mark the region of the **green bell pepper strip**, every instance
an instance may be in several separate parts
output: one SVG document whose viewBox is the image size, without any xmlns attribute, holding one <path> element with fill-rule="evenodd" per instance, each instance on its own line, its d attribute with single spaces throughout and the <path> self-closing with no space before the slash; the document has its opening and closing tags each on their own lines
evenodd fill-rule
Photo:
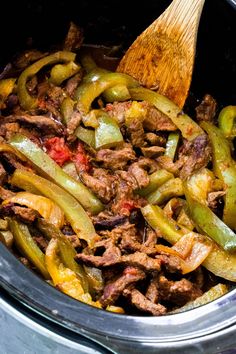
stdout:
<svg viewBox="0 0 236 354">
<path fill-rule="evenodd" d="M 30 95 L 27 89 L 27 81 L 35 75 L 45 66 L 50 64 L 54 64 L 58 62 L 70 62 L 75 60 L 76 54 L 71 52 L 65 51 L 58 51 L 37 61 L 31 65 L 26 68 L 21 74 L 18 79 L 17 86 L 17 93 L 20 105 L 26 110 L 28 110 L 36 108 L 38 104 L 38 100 Z"/>
<path fill-rule="evenodd" d="M 213 301 L 217 299 L 226 294 L 229 290 L 227 286 L 227 285 L 219 283 L 220 284 L 218 284 L 211 288 L 207 291 L 201 296 L 194 300 L 187 303 L 183 306 L 173 311 L 170 312 L 173 313 L 173 314 L 182 312 L 193 309 L 200 306 L 204 305 Z"/>
<path fill-rule="evenodd" d="M 128 89 L 126 85 L 125 85 L 119 84 L 121 85 L 116 85 L 113 87 L 104 91 L 103 96 L 106 102 L 112 102 L 117 101 L 122 102 L 130 99 L 131 97 Z"/>
<path fill-rule="evenodd" d="M 174 175 L 164 169 L 160 169 L 150 175 L 149 176 L 149 184 L 145 187 L 141 189 L 137 190 L 137 193 L 142 196 L 144 197 L 153 192 L 162 185 L 169 180 L 174 178 Z"/>
<path fill-rule="evenodd" d="M 72 76 L 79 72 L 80 69 L 81 71 L 81 67 L 74 62 L 72 61 L 69 62 L 64 64 L 57 64 L 51 69 L 49 81 L 50 82 L 55 85 L 58 86 L 59 86 L 63 83 L 62 82 L 68 79 Z"/>
<path fill-rule="evenodd" d="M 95 130 L 93 129 L 88 129 L 81 126 L 80 126 L 76 129 L 75 134 L 81 141 L 82 141 L 88 145 L 93 148 L 95 148 Z"/>
<path fill-rule="evenodd" d="M 81 57 L 83 68 L 84 66 L 88 74 L 84 77 L 83 82 L 84 83 L 92 82 L 98 80 L 100 80 L 104 74 L 111 73 L 111 72 L 103 68 L 97 67 L 97 66 L 93 59 L 88 55 L 86 55 Z M 119 84 L 104 91 L 103 96 L 105 100 L 105 101 L 109 102 L 120 101 L 124 101 L 130 99 L 130 95 L 128 89 L 126 85 L 119 85 Z"/>
<path fill-rule="evenodd" d="M 190 192 L 185 183 L 185 187 L 184 185 L 186 199 L 188 204 L 188 208 L 190 216 L 196 226 L 222 247 L 226 252 L 232 252 L 236 250 L 236 235 L 217 215 L 213 213 L 211 209 L 207 206 L 198 201 Z"/>
<path fill-rule="evenodd" d="M 67 220 L 79 238 L 86 240 L 89 246 L 92 247 L 98 236 L 95 231 L 94 227 L 91 220 L 85 211 L 75 198 L 70 194 L 60 187 L 44 178 L 40 177 L 33 173 L 26 171 L 16 169 L 12 176 L 11 180 L 11 184 L 30 192 L 43 195 L 49 198 L 57 204 L 64 212 Z"/>
<path fill-rule="evenodd" d="M 177 105 L 166 97 L 161 95 L 158 93 L 146 88 L 140 87 L 136 88 L 130 87 L 129 90 L 132 99 L 137 100 L 143 100 L 148 102 L 155 106 L 156 108 L 169 117 L 176 126 L 181 132 L 183 137 L 189 140 L 193 140 L 198 136 L 203 134 L 203 131 L 199 125 L 191 119 L 188 115 L 183 113 Z"/>
<path fill-rule="evenodd" d="M 150 204 L 156 204 L 160 205 L 162 204 L 171 198 L 184 195 L 183 186 L 182 180 L 179 178 L 173 178 L 168 180 L 164 183 L 156 190 L 146 196 L 147 199 Z"/>
<path fill-rule="evenodd" d="M 101 75 L 100 79 L 95 81 L 85 83 L 79 86 L 75 94 L 75 99 L 77 99 L 77 108 L 81 113 L 82 115 L 86 115 L 89 111 L 92 103 L 96 97 L 100 96 L 104 91 L 116 85 L 125 85 L 129 88 L 131 87 L 135 87 L 139 86 L 138 82 L 130 76 L 125 74 L 117 73 L 106 73 Z"/>
<path fill-rule="evenodd" d="M 63 123 L 67 125 L 69 121 L 70 120 L 73 113 L 75 104 L 76 102 L 69 97 L 66 97 L 62 102 L 60 107 L 61 115 L 62 113 Z"/>
<path fill-rule="evenodd" d="M 38 219 L 37 224 L 37 226 L 41 232 L 45 235 L 45 236 L 49 241 L 52 237 L 58 240 L 58 244 L 60 252 L 60 255 L 64 265 L 68 268 L 75 272 L 80 279 L 82 285 L 85 292 L 88 292 L 88 280 L 87 280 L 85 272 L 82 266 L 77 263 L 74 259 L 77 253 L 71 243 L 63 233 L 57 228 L 43 219 Z"/>
<path fill-rule="evenodd" d="M 173 161 L 174 159 L 176 154 L 177 146 L 178 148 L 179 137 L 180 137 L 178 132 L 173 132 L 169 134 L 168 139 L 166 145 L 165 154 L 163 155 L 170 157 Z"/>
<path fill-rule="evenodd" d="M 84 127 L 80 126 L 75 130 L 75 135 L 81 140 L 93 148 L 95 148 L 95 131 L 90 129 L 82 128 Z M 74 110 L 75 103 L 76 102 L 69 97 L 66 97 L 63 101 L 60 108 L 64 122 L 67 125 L 70 120 Z"/>
<path fill-rule="evenodd" d="M 236 229 L 236 162 L 232 159 L 231 155 L 230 144 L 228 140 L 224 136 L 220 129 L 208 122 L 203 122 L 201 125 L 208 135 L 212 146 L 213 154 L 213 168 L 215 175 L 225 183 L 226 187 L 226 193 L 224 197 L 225 204 L 224 205 L 223 216 L 223 220 L 231 229 Z"/>
<path fill-rule="evenodd" d="M 211 251 L 203 263 L 203 266 L 217 276 L 227 279 L 231 281 L 236 282 L 236 254 L 230 253 L 227 252 L 218 246 L 214 241 L 203 235 L 197 234 L 198 239 L 202 242 L 208 242 L 212 247 Z M 172 219 L 168 218 L 160 207 L 156 205 L 148 205 L 140 209 L 142 214 L 150 226 L 159 233 L 160 231 L 163 238 L 168 242 L 173 245 L 185 234 L 189 232 L 179 227 L 179 225 Z"/>
<path fill-rule="evenodd" d="M 111 117 L 105 112 L 101 110 L 98 116 L 98 121 L 99 125 L 95 130 L 95 147 L 96 149 L 103 148 L 108 148 L 115 147 L 119 145 L 123 142 L 123 137 L 121 133 L 120 129 L 115 119 Z"/>
<path fill-rule="evenodd" d="M 223 133 L 226 138 L 234 139 L 232 138 L 236 137 L 236 106 L 229 105 L 231 106 L 224 107 L 220 112 L 218 118 L 219 127 Z"/>
<path fill-rule="evenodd" d="M 30 160 L 40 174 L 50 179 L 61 187 L 68 191 L 72 195 L 81 203 L 84 208 L 94 214 L 98 213 L 104 208 L 102 203 L 98 199 L 98 198 L 91 193 L 81 182 L 75 180 L 61 169 L 58 164 L 51 159 L 43 150 L 26 137 L 20 134 L 15 134 L 9 141 L 10 145 Z"/>
<path fill-rule="evenodd" d="M 39 270 L 44 277 L 46 279 L 50 279 L 50 276 L 47 270 L 45 263 L 45 256 L 44 254 L 39 248 L 33 239 L 26 225 L 18 222 L 16 220 L 10 219 L 9 220 L 9 226 L 14 238 L 14 243 L 15 241 L 16 246 L 23 255 Z"/>
</svg>

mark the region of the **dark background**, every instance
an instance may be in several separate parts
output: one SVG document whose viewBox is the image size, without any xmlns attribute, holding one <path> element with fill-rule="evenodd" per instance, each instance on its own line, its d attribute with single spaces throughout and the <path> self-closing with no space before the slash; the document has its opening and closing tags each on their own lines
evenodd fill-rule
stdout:
<svg viewBox="0 0 236 354">
<path fill-rule="evenodd" d="M 0 63 L 2 67 L 15 52 L 26 48 L 27 38 L 33 37 L 33 46 L 42 49 L 64 38 L 71 20 L 84 28 L 85 38 L 85 43 L 97 43 L 111 45 L 121 45 L 125 50 L 133 41 L 166 7 L 171 2 L 164 0 L 146 0 L 142 2 L 123 0 L 103 0 L 99 1 L 79 0 L 40 0 L 36 1 L 18 0 L 18 2 L 5 1 L 1 3 L 1 19 L 0 23 L 1 45 Z M 200 23 L 196 58 L 191 91 L 200 100 L 205 93 L 211 93 L 217 100 L 220 106 L 230 104 L 236 104 L 236 11 L 224 0 L 206 0 Z"/>
</svg>

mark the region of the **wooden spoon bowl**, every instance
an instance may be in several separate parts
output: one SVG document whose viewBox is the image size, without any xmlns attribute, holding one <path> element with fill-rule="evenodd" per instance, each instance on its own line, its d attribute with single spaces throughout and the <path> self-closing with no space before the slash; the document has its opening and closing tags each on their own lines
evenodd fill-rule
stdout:
<svg viewBox="0 0 236 354">
<path fill-rule="evenodd" d="M 171 4 L 158 19 L 153 22 L 134 42 L 128 50 L 120 62 L 117 71 L 129 74 L 139 81 L 141 85 L 154 90 L 166 96 L 182 108 L 188 95 L 193 70 L 196 46 L 197 34 L 202 9 L 204 4 L 204 0 L 174 0 Z"/>
</svg>

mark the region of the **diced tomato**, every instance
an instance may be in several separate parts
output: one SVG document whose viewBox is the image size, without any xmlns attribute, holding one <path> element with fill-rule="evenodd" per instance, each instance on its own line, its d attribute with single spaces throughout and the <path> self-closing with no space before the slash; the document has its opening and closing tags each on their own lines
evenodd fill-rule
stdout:
<svg viewBox="0 0 236 354">
<path fill-rule="evenodd" d="M 58 164 L 61 166 L 67 161 L 71 160 L 72 156 L 72 154 L 65 142 L 64 138 L 55 137 L 47 139 L 44 145 L 45 146 L 47 150 L 47 154 Z"/>
<path fill-rule="evenodd" d="M 127 200 L 123 202 L 123 204 L 122 202 L 120 206 L 121 208 L 121 213 L 124 214 L 122 213 L 126 214 L 128 212 L 129 213 L 134 209 L 137 207 L 137 203 L 135 201 L 131 200 Z"/>
<path fill-rule="evenodd" d="M 73 160 L 76 166 L 77 170 L 81 172 L 83 171 L 88 172 L 90 169 L 91 168 L 88 157 L 86 154 L 83 144 L 80 141 L 77 148 L 77 152 L 74 156 Z"/>
</svg>

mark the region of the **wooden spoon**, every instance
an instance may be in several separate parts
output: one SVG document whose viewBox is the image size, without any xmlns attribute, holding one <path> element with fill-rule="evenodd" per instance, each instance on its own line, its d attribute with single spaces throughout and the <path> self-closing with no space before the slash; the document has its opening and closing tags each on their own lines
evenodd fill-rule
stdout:
<svg viewBox="0 0 236 354">
<path fill-rule="evenodd" d="M 191 81 L 196 47 L 197 34 L 199 22 L 202 10 L 204 4 L 204 0 L 173 0 L 171 4 L 158 19 L 153 22 L 133 43 L 124 56 L 118 66 L 117 71 L 125 73 L 130 75 L 139 81 L 141 85 L 148 87 L 166 96 L 177 104 L 182 109 L 188 94 Z"/>
</svg>

